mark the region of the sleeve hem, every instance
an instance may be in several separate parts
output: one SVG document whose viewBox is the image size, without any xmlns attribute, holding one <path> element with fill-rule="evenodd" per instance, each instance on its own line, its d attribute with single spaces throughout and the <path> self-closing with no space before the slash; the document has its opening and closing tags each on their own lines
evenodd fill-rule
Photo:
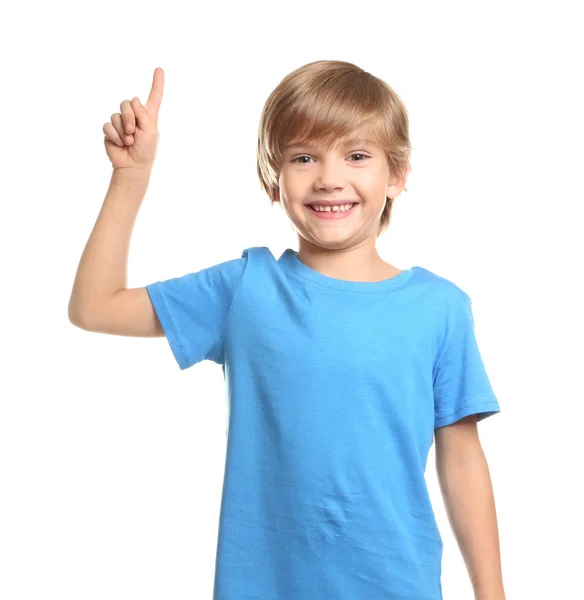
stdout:
<svg viewBox="0 0 584 600">
<path fill-rule="evenodd" d="M 444 414 L 440 416 L 436 416 L 434 425 L 434 429 L 449 425 L 456 422 L 461 419 L 472 414 L 478 414 L 478 422 L 501 411 L 500 406 L 495 397 L 491 396 L 484 399 L 476 398 L 464 404 L 454 412 Z"/>
<path fill-rule="evenodd" d="M 163 293 L 158 287 L 157 283 L 146 286 L 146 288 L 161 324 L 170 347 L 177 362 L 181 370 L 185 370 L 193 364 L 187 352 L 186 347 L 182 339 L 176 322 L 167 304 Z"/>
</svg>

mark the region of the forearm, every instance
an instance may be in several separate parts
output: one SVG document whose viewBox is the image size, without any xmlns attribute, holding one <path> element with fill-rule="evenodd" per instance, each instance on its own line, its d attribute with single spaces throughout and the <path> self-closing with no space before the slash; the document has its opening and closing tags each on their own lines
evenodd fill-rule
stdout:
<svg viewBox="0 0 584 600">
<path fill-rule="evenodd" d="M 454 534 L 466 565 L 477 600 L 505 600 L 505 596 L 502 578 L 499 538 L 493 490 L 487 462 L 480 444 L 469 455 L 442 459 L 438 467 L 438 476 L 446 510 Z"/>
<path fill-rule="evenodd" d="M 69 303 L 69 318 L 74 321 L 79 319 L 101 305 L 119 290 L 127 287 L 127 265 L 131 235 L 137 215 L 149 183 L 150 171 L 126 169 L 122 171 L 114 171 L 104 202 L 84 250 L 77 271 Z"/>
</svg>

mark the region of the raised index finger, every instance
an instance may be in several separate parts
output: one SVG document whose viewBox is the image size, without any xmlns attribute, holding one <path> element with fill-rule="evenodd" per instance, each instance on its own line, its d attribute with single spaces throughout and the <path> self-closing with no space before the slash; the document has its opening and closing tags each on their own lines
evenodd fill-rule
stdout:
<svg viewBox="0 0 584 600">
<path fill-rule="evenodd" d="M 154 72 L 153 81 L 151 91 L 145 106 L 149 114 L 153 120 L 157 120 L 163 94 L 164 78 L 164 72 L 162 68 L 156 68 Z"/>
</svg>

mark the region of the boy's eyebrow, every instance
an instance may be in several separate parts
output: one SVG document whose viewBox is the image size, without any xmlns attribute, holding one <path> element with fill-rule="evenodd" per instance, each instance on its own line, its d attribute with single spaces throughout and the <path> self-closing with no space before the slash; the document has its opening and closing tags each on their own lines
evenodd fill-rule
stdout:
<svg viewBox="0 0 584 600">
<path fill-rule="evenodd" d="M 377 143 L 372 140 L 364 138 L 358 138 L 354 139 L 351 139 L 346 141 L 341 145 L 343 146 L 358 145 L 364 143 L 364 144 L 377 145 L 375 144 Z"/>
<path fill-rule="evenodd" d="M 343 147 L 362 144 L 363 143 L 373 145 L 377 144 L 372 140 L 364 138 L 356 138 L 354 139 L 347 140 L 339 144 Z M 302 147 L 311 145 L 307 143 L 303 144 L 299 142 L 295 142 L 284 145 L 284 148 Z"/>
</svg>

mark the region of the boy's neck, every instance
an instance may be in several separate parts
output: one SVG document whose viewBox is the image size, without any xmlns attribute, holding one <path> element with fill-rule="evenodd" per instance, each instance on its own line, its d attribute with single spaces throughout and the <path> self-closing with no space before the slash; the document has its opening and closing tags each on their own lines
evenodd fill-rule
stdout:
<svg viewBox="0 0 584 600">
<path fill-rule="evenodd" d="M 375 244 L 370 243 L 350 248 L 339 250 L 329 250 L 310 243 L 303 239 L 299 243 L 298 257 L 301 262 L 316 271 L 328 277 L 350 281 L 363 282 L 376 282 L 389 279 L 401 273 L 400 269 L 386 262 L 379 256 Z"/>
</svg>

